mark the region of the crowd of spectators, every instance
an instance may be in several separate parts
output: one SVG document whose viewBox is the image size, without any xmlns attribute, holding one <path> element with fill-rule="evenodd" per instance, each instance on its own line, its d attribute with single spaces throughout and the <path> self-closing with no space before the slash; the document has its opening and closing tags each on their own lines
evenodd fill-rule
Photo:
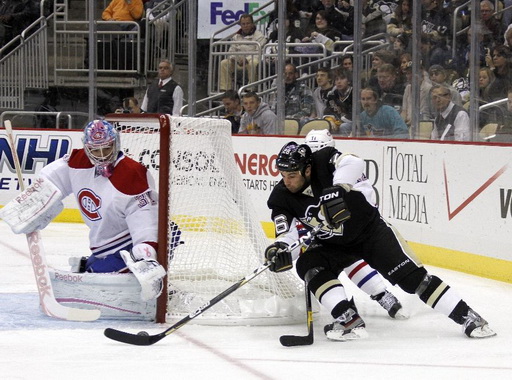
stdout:
<svg viewBox="0 0 512 380">
<path fill-rule="evenodd" d="M 269 14 L 264 28 L 258 27 L 251 14 L 242 14 L 239 19 L 239 28 L 230 38 L 229 49 L 218 65 L 218 88 L 234 133 L 272 133 L 277 130 L 275 118 L 277 107 L 274 98 L 250 92 L 248 97 L 236 95 L 239 87 L 259 81 L 260 65 L 270 69 L 264 73 L 270 76 L 277 72 L 276 58 L 278 33 L 278 6 L 286 3 L 285 24 L 286 42 L 302 46 L 286 46 L 287 63 L 282 74 L 285 84 L 285 116 L 298 120 L 301 126 L 311 119 L 324 118 L 329 120 L 332 133 L 348 136 L 355 134 L 407 138 L 412 135 L 404 133 L 403 126 L 410 130 L 414 112 L 418 112 L 418 106 L 412 104 L 412 0 L 362 0 L 361 33 L 362 38 L 372 38 L 382 44 L 382 48 L 373 50 L 364 60 L 359 93 L 353 94 L 353 57 L 350 52 L 342 55 L 336 42 L 351 41 L 354 35 L 354 0 L 287 0 L 283 2 L 276 0 L 274 10 Z M 471 33 L 478 31 L 478 102 L 480 106 L 507 98 L 512 87 L 512 23 L 512 1 L 481 0 L 479 4 L 479 28 L 470 28 L 471 10 L 467 2 L 458 0 L 421 0 L 420 67 L 419 120 L 431 120 L 433 127 L 431 138 L 465 140 L 471 136 L 468 117 L 470 104 L 470 89 Z M 174 65 L 162 58 L 165 73 L 159 73 L 159 80 L 149 85 L 140 107 L 141 111 L 179 114 L 183 99 L 183 90 L 172 77 Z M 0 44 L 4 44 L 37 16 L 38 0 L 2 0 L 0 4 Z M 153 9 L 166 0 L 111 0 L 102 13 L 102 20 L 127 21 L 140 21 L 142 17 L 167 19 Z M 328 55 L 337 54 L 337 64 L 330 66 L 320 64 L 301 71 L 296 55 L 311 55 L 318 51 L 320 45 Z M 495 122 L 506 132 L 502 125 L 512 118 L 507 117 L 510 111 L 505 105 L 479 113 L 479 127 Z M 359 101 L 361 126 L 352 129 L 352 104 Z M 400 120 L 399 125 L 379 127 L 380 114 L 386 114 L 389 119 Z M 442 113 L 446 115 L 457 110 L 457 125 L 440 119 Z M 454 129 L 445 133 L 441 132 L 443 125 Z M 168 38 L 167 31 L 162 29 L 161 38 Z M 303 77 L 314 76 L 308 83 Z"/>
<path fill-rule="evenodd" d="M 362 0 L 362 38 L 373 38 L 382 43 L 382 49 L 375 49 L 364 63 L 360 94 L 352 94 L 353 58 L 350 53 L 342 55 L 334 48 L 335 42 L 354 39 L 354 2 L 347 0 L 287 1 L 286 24 L 286 42 L 314 42 L 310 48 L 306 46 L 289 48 L 285 53 L 289 56 L 283 77 L 285 82 L 285 116 L 299 120 L 300 125 L 313 118 L 329 119 L 332 134 L 409 138 L 413 112 L 418 112 L 418 106 L 412 104 L 412 0 L 381 1 L 377 0 Z M 421 57 L 419 79 L 419 121 L 430 121 L 433 126 L 431 138 L 445 140 L 467 140 L 471 136 L 469 116 L 470 81 L 469 74 L 471 32 L 478 29 L 470 29 L 470 7 L 462 1 L 421 0 L 421 39 L 419 43 Z M 478 81 L 480 106 L 506 98 L 512 83 L 512 24 L 512 11 L 504 8 L 511 5 L 501 1 L 481 0 L 479 16 L 481 24 L 478 35 L 480 71 Z M 320 43 L 329 54 L 338 54 L 337 65 L 328 67 L 321 65 L 302 71 L 295 57 L 296 53 L 313 54 Z M 504 123 L 508 110 L 503 106 L 498 110 L 480 112 L 480 127 L 492 122 Z M 263 47 L 268 42 L 275 52 L 277 39 L 277 7 L 270 15 Z M 352 129 L 352 101 L 360 102 L 360 128 Z M 315 75 L 314 87 L 309 88 L 304 77 Z M 390 126 L 382 119 L 383 114 L 396 125 Z M 234 80 L 221 75 L 222 84 Z M 312 93 L 314 107 L 310 110 L 310 93 Z M 271 109 L 276 113 L 276 105 L 271 102 Z M 275 65 L 268 74 L 273 75 L 276 71 Z M 447 121 L 448 113 L 453 120 Z M 457 17 L 452 18 L 456 9 Z M 452 39 L 456 35 L 454 46 Z"/>
</svg>

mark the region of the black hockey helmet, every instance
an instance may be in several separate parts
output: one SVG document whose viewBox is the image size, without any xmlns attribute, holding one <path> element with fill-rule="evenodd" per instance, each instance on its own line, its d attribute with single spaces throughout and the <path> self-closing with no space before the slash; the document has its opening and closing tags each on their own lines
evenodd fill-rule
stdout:
<svg viewBox="0 0 512 380">
<path fill-rule="evenodd" d="M 278 155 L 276 161 L 276 166 L 279 171 L 290 172 L 300 171 L 303 176 L 304 172 L 307 166 L 311 164 L 311 159 L 312 153 L 311 149 L 308 145 L 304 144 L 300 145 L 293 141 L 292 141 L 283 146 Z"/>
</svg>

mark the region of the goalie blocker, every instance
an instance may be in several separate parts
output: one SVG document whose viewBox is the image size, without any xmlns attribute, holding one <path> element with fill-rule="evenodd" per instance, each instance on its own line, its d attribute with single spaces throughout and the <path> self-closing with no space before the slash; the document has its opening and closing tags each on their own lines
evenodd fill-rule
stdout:
<svg viewBox="0 0 512 380">
<path fill-rule="evenodd" d="M 62 195 L 58 188 L 49 181 L 39 176 L 29 187 L 9 202 L 5 207 L 0 210 L 0 216 L 10 227 L 15 234 L 27 234 L 37 230 L 43 229 L 62 211 L 63 207 L 61 200 Z"/>
</svg>

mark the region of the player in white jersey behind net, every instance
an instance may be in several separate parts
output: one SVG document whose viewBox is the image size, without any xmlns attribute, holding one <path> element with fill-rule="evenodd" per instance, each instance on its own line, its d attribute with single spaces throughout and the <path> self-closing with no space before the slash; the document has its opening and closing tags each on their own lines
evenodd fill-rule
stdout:
<svg viewBox="0 0 512 380">
<path fill-rule="evenodd" d="M 370 267 L 363 259 L 353 256 L 352 263 L 342 270 L 360 289 L 368 294 L 371 298 L 379 303 L 388 313 L 390 317 L 398 319 L 405 319 L 409 317 L 404 311 L 402 306 L 398 299 L 386 288 L 386 284 L 376 270 Z M 327 147 L 335 147 L 335 142 L 330 132 L 326 129 L 322 130 L 312 130 L 305 136 L 304 143 L 310 147 L 313 153 Z M 299 235 L 309 232 L 300 224 L 303 228 L 298 227 Z"/>
<path fill-rule="evenodd" d="M 121 273 L 131 271 L 140 284 L 140 298 L 144 301 L 155 299 L 162 291 L 162 279 L 166 274 L 166 270 L 156 261 L 157 239 L 158 198 L 154 185 L 154 179 L 144 166 L 128 157 L 121 150 L 119 134 L 109 122 L 102 120 L 93 120 L 84 128 L 83 149 L 74 149 L 71 153 L 49 164 L 43 168 L 37 181 L 38 188 L 36 192 L 32 186 L 19 196 L 35 198 L 35 203 L 45 203 L 44 212 L 35 212 L 31 209 L 21 209 L 18 203 L 12 201 L 5 208 L 3 218 L 15 233 L 28 233 L 45 228 L 63 209 L 62 199 L 74 193 L 83 220 L 90 230 L 89 239 L 91 255 L 75 267 L 75 272 L 98 273 Z M 180 232 L 175 224 L 171 249 L 179 243 Z"/>
</svg>

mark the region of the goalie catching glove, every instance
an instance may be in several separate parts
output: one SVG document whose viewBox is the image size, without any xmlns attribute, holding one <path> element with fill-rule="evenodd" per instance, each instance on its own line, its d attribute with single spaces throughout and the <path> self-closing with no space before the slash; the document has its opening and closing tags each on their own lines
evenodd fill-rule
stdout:
<svg viewBox="0 0 512 380">
<path fill-rule="evenodd" d="M 320 197 L 321 203 L 321 210 L 329 227 L 335 229 L 340 228 L 338 227 L 352 216 L 343 198 L 345 191 L 341 186 L 334 186 L 324 189 L 322 196 Z"/>
<path fill-rule="evenodd" d="M 275 272 L 281 272 L 289 270 L 293 267 L 292 261 L 292 257 L 291 253 L 288 249 L 289 245 L 283 242 L 277 241 L 266 248 L 265 253 L 266 261 L 271 263 L 269 267 L 270 271 Z"/>
<path fill-rule="evenodd" d="M 130 270 L 135 276 L 139 282 L 142 289 L 141 294 L 141 298 L 144 302 L 157 297 L 161 294 L 163 288 L 163 283 L 162 279 L 166 274 L 165 270 L 156 260 L 156 252 L 154 248 L 148 244 L 142 243 L 134 246 L 130 252 L 123 250 L 119 252 L 121 256 Z"/>
</svg>

